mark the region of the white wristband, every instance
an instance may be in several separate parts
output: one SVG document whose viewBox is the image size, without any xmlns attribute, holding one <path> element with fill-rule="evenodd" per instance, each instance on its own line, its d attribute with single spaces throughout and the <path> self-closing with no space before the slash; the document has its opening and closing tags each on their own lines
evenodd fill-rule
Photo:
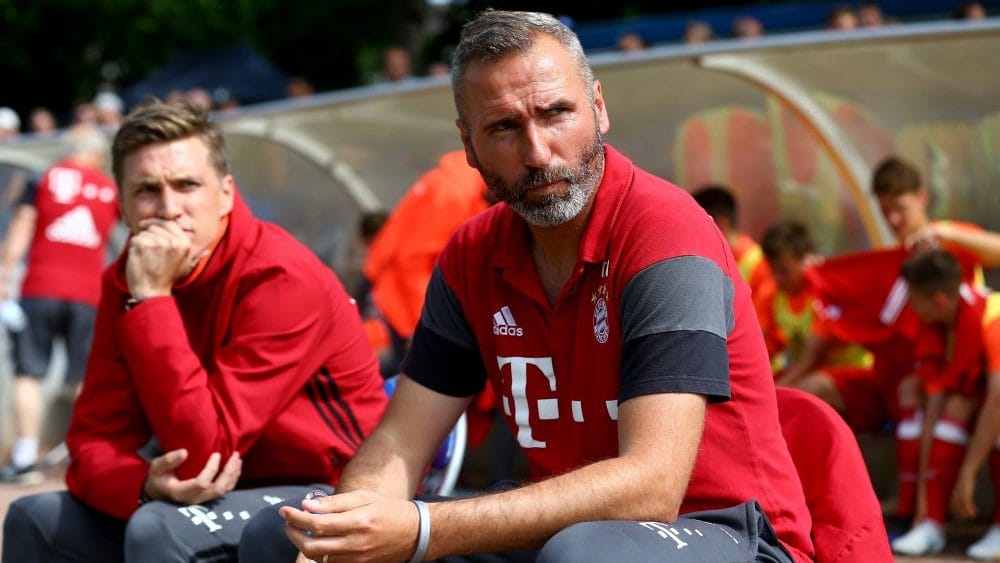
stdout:
<svg viewBox="0 0 1000 563">
<path fill-rule="evenodd" d="M 429 511 L 425 503 L 419 500 L 412 500 L 418 511 L 418 539 L 415 551 L 408 563 L 418 563 L 423 561 L 429 547 L 430 533 L 430 518 Z"/>
</svg>

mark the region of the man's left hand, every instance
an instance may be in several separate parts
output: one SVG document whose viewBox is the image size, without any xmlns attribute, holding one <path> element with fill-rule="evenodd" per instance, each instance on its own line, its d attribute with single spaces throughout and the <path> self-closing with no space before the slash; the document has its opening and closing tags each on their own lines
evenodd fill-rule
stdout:
<svg viewBox="0 0 1000 563">
<path fill-rule="evenodd" d="M 220 471 L 221 455 L 217 452 L 210 455 L 200 474 L 191 479 L 181 480 L 176 477 L 174 470 L 187 459 L 188 451 L 182 448 L 168 452 L 152 460 L 144 487 L 145 495 L 154 500 L 162 499 L 185 504 L 198 504 L 219 498 L 234 489 L 242 469 L 242 460 L 238 452 L 234 451 Z"/>
<path fill-rule="evenodd" d="M 286 521 L 286 533 L 303 555 L 314 561 L 337 562 L 394 562 L 410 560 L 415 550 L 418 532 L 418 511 L 412 502 L 383 496 L 367 491 L 360 490 L 302 502 L 303 510 L 287 507 L 280 508 L 280 514 Z"/>
</svg>

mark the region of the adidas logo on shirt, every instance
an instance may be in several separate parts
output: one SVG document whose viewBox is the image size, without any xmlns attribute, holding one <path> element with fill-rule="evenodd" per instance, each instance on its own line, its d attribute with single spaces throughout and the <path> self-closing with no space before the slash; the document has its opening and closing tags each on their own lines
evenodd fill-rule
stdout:
<svg viewBox="0 0 1000 563">
<path fill-rule="evenodd" d="M 493 332 L 495 335 L 514 336 L 518 337 L 523 336 L 523 328 L 517 326 L 517 324 L 508 306 L 505 305 L 493 315 Z"/>
</svg>

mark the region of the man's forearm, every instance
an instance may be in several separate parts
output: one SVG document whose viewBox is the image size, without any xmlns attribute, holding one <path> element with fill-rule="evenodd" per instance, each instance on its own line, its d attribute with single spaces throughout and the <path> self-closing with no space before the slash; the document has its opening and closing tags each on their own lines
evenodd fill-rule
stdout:
<svg viewBox="0 0 1000 563">
<path fill-rule="evenodd" d="M 380 424 L 365 441 L 345 468 L 338 484 L 338 493 L 364 489 L 394 498 L 411 499 L 439 447 L 469 404 L 470 398 L 456 398 L 437 393 L 401 374 L 392 401 Z"/>
<path fill-rule="evenodd" d="M 1000 404 L 1000 374 L 991 374 L 989 381 L 986 399 L 980 408 L 972 438 L 962 464 L 961 471 L 975 475 L 993 449 L 1000 431 Z"/>
<path fill-rule="evenodd" d="M 528 549 L 538 547 L 559 531 L 577 522 L 606 520 L 672 521 L 676 518 L 687 481 L 686 472 L 682 484 L 669 477 L 664 478 L 628 458 L 614 458 L 592 464 L 569 473 L 515 490 L 474 498 L 431 504 L 431 539 L 428 560 L 450 554 L 491 552 L 514 549 Z M 674 482 L 673 490 L 667 491 L 662 482 Z"/>
<path fill-rule="evenodd" d="M 0 283 L 8 284 L 18 263 L 24 258 L 30 245 L 36 223 L 37 212 L 33 206 L 23 204 L 18 206 L 8 228 L 3 244 L 0 248 Z"/>
<path fill-rule="evenodd" d="M 1000 234 L 990 231 L 977 231 L 959 228 L 945 224 L 939 224 L 937 228 L 938 237 L 942 240 L 962 247 L 976 254 L 986 267 L 995 267 L 1000 265 Z"/>
<path fill-rule="evenodd" d="M 354 457 L 344 469 L 337 485 L 337 492 L 342 493 L 363 489 L 396 498 L 412 499 L 420 480 L 420 472 L 409 469 L 404 453 L 410 453 L 410 449 L 388 432 L 377 429 L 361 446 Z"/>
<path fill-rule="evenodd" d="M 635 397 L 622 405 L 619 423 L 620 457 L 598 461 L 570 472 L 520 489 L 477 498 L 436 504 L 431 507 L 431 537 L 429 558 L 455 553 L 487 552 L 499 550 L 537 547 L 557 532 L 575 523 L 598 520 L 672 521 L 676 519 L 693 469 L 704 426 L 706 407 L 704 398 L 696 395 L 665 394 Z M 667 432 L 668 427 L 684 431 Z"/>
</svg>

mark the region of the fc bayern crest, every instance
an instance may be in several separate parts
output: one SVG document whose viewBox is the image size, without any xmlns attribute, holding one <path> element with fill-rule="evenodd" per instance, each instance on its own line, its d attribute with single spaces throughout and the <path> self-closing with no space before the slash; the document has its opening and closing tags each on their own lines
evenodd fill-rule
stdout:
<svg viewBox="0 0 1000 563">
<path fill-rule="evenodd" d="M 607 298 L 608 293 L 605 285 L 601 285 L 598 289 L 592 296 L 592 300 L 594 303 L 593 326 L 594 334 L 596 341 L 601 344 L 606 343 L 609 337 L 609 332 Z"/>
</svg>

